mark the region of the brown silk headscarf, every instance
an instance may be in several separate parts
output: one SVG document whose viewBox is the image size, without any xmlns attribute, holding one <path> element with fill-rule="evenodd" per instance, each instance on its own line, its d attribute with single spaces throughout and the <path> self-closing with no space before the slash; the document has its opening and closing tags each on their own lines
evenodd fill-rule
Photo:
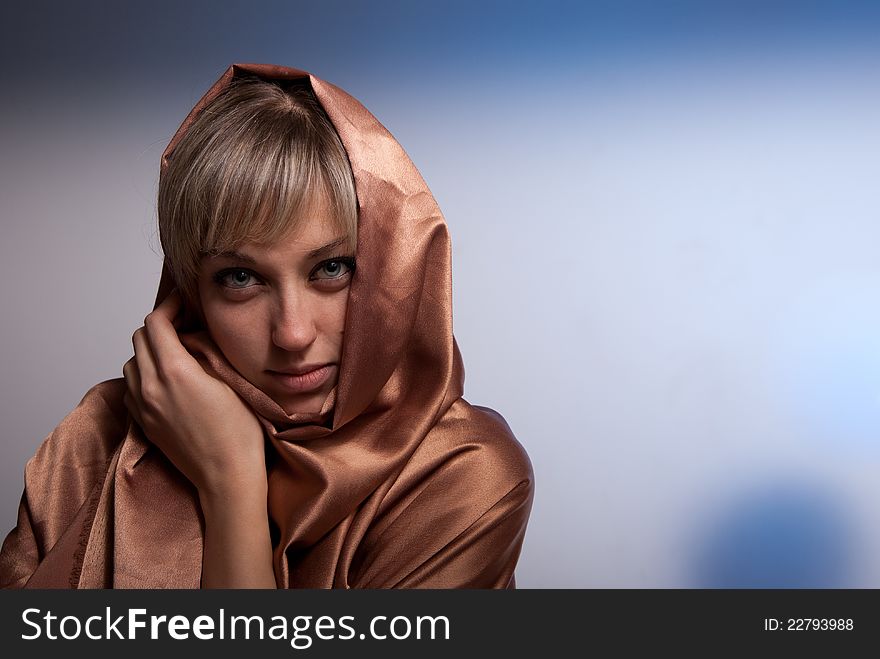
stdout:
<svg viewBox="0 0 880 659">
<path fill-rule="evenodd" d="M 359 102 L 338 88 L 305 72 L 273 65 L 233 65 L 195 106 L 163 153 L 162 170 L 195 116 L 238 75 L 249 74 L 272 80 L 307 79 L 340 136 L 350 160 L 359 204 L 357 270 L 350 287 L 339 380 L 320 413 L 289 415 L 275 402 L 236 372 L 204 330 L 181 334 L 181 341 L 209 373 L 227 382 L 254 411 L 267 433 L 268 506 L 278 587 L 315 588 L 427 587 L 511 587 L 532 501 L 533 478 L 529 459 L 499 414 L 463 400 L 463 365 L 452 331 L 451 256 L 448 230 L 432 194 L 399 144 Z M 36 587 L 200 587 L 203 523 L 195 490 L 131 420 L 123 403 L 124 379 L 97 384 L 44 443 L 26 468 L 26 484 L 17 527 L 9 534 L 0 555 L 0 585 Z M 163 270 L 156 303 L 175 285 L 166 266 Z"/>
</svg>

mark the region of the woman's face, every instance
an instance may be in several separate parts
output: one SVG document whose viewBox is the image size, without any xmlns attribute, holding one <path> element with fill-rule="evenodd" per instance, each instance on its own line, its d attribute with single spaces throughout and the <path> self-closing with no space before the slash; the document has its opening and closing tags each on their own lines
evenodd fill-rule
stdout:
<svg viewBox="0 0 880 659">
<path fill-rule="evenodd" d="M 210 335 L 236 370 L 248 380 L 275 400 L 288 413 L 319 412 L 326 397 L 338 379 L 349 287 L 354 269 L 354 255 L 344 246 L 346 241 L 324 218 L 329 217 L 327 199 L 318 196 L 295 234 L 272 245 L 246 243 L 233 252 L 202 258 L 198 287 L 201 306 Z"/>
</svg>

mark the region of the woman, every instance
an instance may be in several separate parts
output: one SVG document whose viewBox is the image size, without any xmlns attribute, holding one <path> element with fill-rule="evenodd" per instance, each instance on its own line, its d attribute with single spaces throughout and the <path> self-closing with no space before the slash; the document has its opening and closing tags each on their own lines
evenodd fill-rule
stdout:
<svg viewBox="0 0 880 659">
<path fill-rule="evenodd" d="M 302 71 L 267 65 L 233 65 L 193 109 L 163 154 L 159 196 L 159 221 L 165 261 L 156 307 L 133 337 L 135 355 L 123 368 L 124 378 L 97 384 L 42 445 L 27 467 L 18 521 L 0 552 L 0 585 L 8 587 L 81 587 L 511 588 L 532 501 L 533 477 L 528 458 L 499 414 L 463 400 L 463 365 L 452 333 L 450 241 L 443 218 L 423 180 L 397 142 L 362 105 L 341 90 Z"/>
</svg>

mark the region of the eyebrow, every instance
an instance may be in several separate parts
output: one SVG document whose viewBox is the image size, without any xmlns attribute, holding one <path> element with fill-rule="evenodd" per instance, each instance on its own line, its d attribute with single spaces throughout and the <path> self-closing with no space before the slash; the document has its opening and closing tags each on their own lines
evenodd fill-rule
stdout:
<svg viewBox="0 0 880 659">
<path fill-rule="evenodd" d="M 341 237 L 323 246 L 310 251 L 307 255 L 308 259 L 316 258 L 327 255 L 346 242 L 346 237 Z"/>
<path fill-rule="evenodd" d="M 226 258 L 236 260 L 250 264 L 255 265 L 256 261 L 253 257 L 234 250 L 230 250 L 219 252 L 204 252 L 202 256 L 213 259 L 218 258 Z M 307 259 L 314 259 L 328 254 L 347 241 L 346 237 L 341 237 L 331 242 L 310 251 L 306 255 Z"/>
</svg>

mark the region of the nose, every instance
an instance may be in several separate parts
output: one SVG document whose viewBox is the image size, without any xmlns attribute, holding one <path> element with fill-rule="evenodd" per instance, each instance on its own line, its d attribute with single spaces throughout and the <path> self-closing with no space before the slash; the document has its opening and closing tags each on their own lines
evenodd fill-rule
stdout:
<svg viewBox="0 0 880 659">
<path fill-rule="evenodd" d="M 317 330 L 314 311 L 310 306 L 309 301 L 301 294 L 288 294 L 281 301 L 276 310 L 273 321 L 272 338 L 274 344 L 280 348 L 294 352 L 304 350 L 314 342 L 317 337 Z"/>
</svg>

